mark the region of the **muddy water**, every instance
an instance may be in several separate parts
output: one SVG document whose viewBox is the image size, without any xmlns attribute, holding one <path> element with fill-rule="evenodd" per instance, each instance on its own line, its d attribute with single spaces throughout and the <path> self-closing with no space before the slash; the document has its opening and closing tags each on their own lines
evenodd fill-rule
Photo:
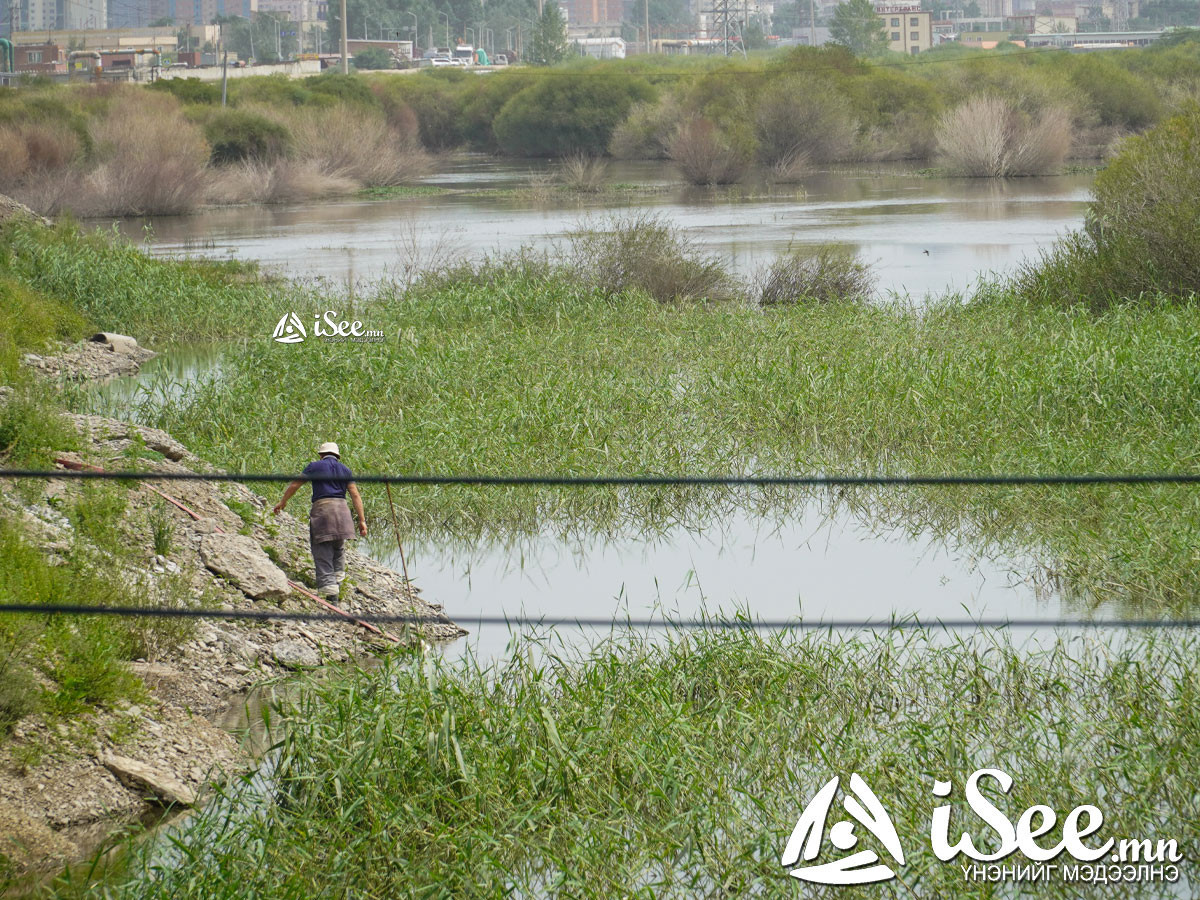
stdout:
<svg viewBox="0 0 1200 900">
<path fill-rule="evenodd" d="M 1093 176 L 1081 175 L 1006 180 L 933 178 L 918 175 L 909 167 L 873 167 L 814 174 L 798 185 L 771 187 L 761 184 L 707 190 L 682 186 L 671 164 L 663 162 L 612 163 L 607 178 L 615 189 L 591 196 L 529 189 L 532 183 L 554 171 L 552 163 L 471 157 L 454 161 L 425 185 L 443 192 L 378 200 L 351 199 L 280 207 L 238 207 L 206 210 L 191 216 L 124 221 L 128 236 L 143 241 L 148 226 L 153 253 L 259 260 L 269 268 L 295 276 L 318 276 L 339 284 L 396 275 L 415 260 L 550 246 L 581 224 L 616 214 L 650 212 L 670 220 L 744 276 L 789 247 L 831 242 L 851 247 L 874 266 L 881 291 L 920 297 L 949 290 L 965 290 L 987 273 L 1008 270 L 1081 221 Z"/>
</svg>

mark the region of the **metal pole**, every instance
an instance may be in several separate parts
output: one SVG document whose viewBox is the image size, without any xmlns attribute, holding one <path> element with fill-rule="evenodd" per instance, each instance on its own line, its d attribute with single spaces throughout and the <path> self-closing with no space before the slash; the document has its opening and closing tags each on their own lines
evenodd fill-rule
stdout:
<svg viewBox="0 0 1200 900">
<path fill-rule="evenodd" d="M 223 26 L 221 27 L 223 55 L 222 76 L 222 108 L 226 107 L 227 101 L 227 80 L 228 58 L 228 51 L 223 38 Z"/>
<path fill-rule="evenodd" d="M 341 43 L 340 52 L 341 56 L 340 63 L 340 67 L 342 74 L 348 74 L 349 68 L 347 46 L 347 41 L 346 0 L 341 0 L 340 5 L 340 31 Z"/>
<path fill-rule="evenodd" d="M 644 8 L 644 19 L 646 46 L 646 52 L 647 54 L 651 53 L 651 42 L 649 20 L 649 0 L 643 0 Z"/>
</svg>

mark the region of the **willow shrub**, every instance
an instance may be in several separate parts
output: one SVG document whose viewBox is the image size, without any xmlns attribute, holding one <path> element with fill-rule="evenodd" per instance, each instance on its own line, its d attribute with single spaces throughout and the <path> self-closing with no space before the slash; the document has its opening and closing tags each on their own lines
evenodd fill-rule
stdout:
<svg viewBox="0 0 1200 900">
<path fill-rule="evenodd" d="M 642 79 L 619 75 L 591 77 L 586 74 L 561 74 L 555 73 L 522 90 L 507 101 L 494 120 L 493 126 L 500 149 L 505 153 L 518 156 L 561 156 L 573 153 L 601 151 L 609 145 L 614 130 L 626 117 L 635 103 L 651 101 L 655 96 L 655 90 Z"/>
<path fill-rule="evenodd" d="M 1200 106 L 1194 106 L 1186 113 L 1166 121 L 1146 134 L 1129 140 L 1120 154 L 1095 181 L 1093 201 L 1084 228 L 1069 235 L 1038 261 L 1023 268 L 1014 279 L 1017 290 L 1027 297 L 1050 303 L 1085 303 L 1101 309 L 1118 299 L 1162 294 L 1177 298 L 1192 296 L 1200 289 Z"/>
</svg>

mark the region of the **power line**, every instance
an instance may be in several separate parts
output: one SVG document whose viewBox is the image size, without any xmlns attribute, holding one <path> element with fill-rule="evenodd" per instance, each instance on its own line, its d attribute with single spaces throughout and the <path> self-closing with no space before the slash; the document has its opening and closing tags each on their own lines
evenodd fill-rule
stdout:
<svg viewBox="0 0 1200 900">
<path fill-rule="evenodd" d="M 519 616 L 465 614 L 434 616 L 353 612 L 354 619 L 373 624 L 450 624 L 473 623 L 478 625 L 526 627 L 574 627 L 700 630 L 807 631 L 838 630 L 959 630 L 1045 628 L 1108 629 L 1190 629 L 1200 627 L 1200 619 L 1103 619 L 959 618 L 922 620 L 915 616 L 887 620 L 875 619 L 832 619 L 828 620 L 724 618 L 710 617 L 689 619 Z M 0 614 L 31 614 L 90 615 L 125 617 L 247 620 L 270 621 L 315 621 L 345 623 L 346 617 L 330 613 L 208 609 L 170 607 L 92 606 L 73 604 L 0 604 Z"/>
<path fill-rule="evenodd" d="M 931 486 L 1051 486 L 1193 484 L 1200 483 L 1200 473 L 1083 473 L 1078 474 L 882 475 L 717 475 L 705 476 L 637 475 L 592 476 L 445 474 L 375 474 L 355 475 L 352 481 L 369 484 L 468 486 L 607 487 L 844 487 L 854 486 L 893 487 Z M 185 472 L 0 469 L 0 479 L 92 479 L 122 481 L 301 482 L 339 482 L 347 480 L 336 476 L 277 473 L 201 473 Z"/>
</svg>

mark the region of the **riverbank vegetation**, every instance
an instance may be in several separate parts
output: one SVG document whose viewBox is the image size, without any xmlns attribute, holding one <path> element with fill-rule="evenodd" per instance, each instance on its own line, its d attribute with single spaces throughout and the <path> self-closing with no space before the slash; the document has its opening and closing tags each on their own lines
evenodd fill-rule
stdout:
<svg viewBox="0 0 1200 900">
<path fill-rule="evenodd" d="M 575 63 L 547 71 L 513 69 L 481 80 L 461 72 L 441 71 L 376 83 L 376 89 L 413 110 L 424 145 L 433 151 L 461 148 L 518 156 L 608 152 L 620 158 L 672 158 L 685 178 L 700 184 L 726 183 L 740 178 L 755 165 L 796 173 L 836 161 L 926 160 L 964 174 L 993 175 L 998 173 L 968 165 L 959 144 L 966 136 L 954 111 L 972 101 L 1006 106 L 994 119 L 1003 144 L 1023 147 L 1028 162 L 1006 173 L 1053 172 L 1065 157 L 1104 158 L 1118 137 L 1145 129 L 1195 96 L 1200 82 L 1200 43 L 1185 42 L 1168 47 L 1127 53 L 1077 55 L 1052 51 L 986 52 L 953 45 L 916 56 L 867 61 L 837 47 L 801 48 L 744 61 L 653 58 Z M 579 131 L 579 119 L 586 115 L 590 132 Z"/>
<path fill-rule="evenodd" d="M 1049 295 L 1057 258 L 1005 285 L 987 285 L 966 302 L 953 296 L 917 309 L 901 301 L 866 303 L 870 285 L 859 263 L 831 251 L 779 261 L 753 285 L 740 285 L 661 222 L 641 220 L 586 225 L 556 259 L 529 254 L 472 264 L 447 261 L 412 284 L 384 283 L 353 298 L 296 290 L 207 266 L 150 260 L 135 249 L 65 229 L 10 228 L 0 246 L 8 270 L 38 290 L 67 300 L 103 328 L 129 330 L 148 340 L 239 339 L 214 376 L 178 389 L 150 384 L 140 415 L 232 471 L 292 471 L 309 456 L 314 434 L 336 434 L 359 471 L 591 474 L 732 472 L 1063 473 L 1194 470 L 1200 438 L 1193 358 L 1197 320 L 1192 269 L 1148 283 L 1154 292 L 1131 295 L 1094 282 L 1086 296 Z M 939 531 L 1041 559 L 1049 576 L 1086 604 L 1113 598 L 1141 610 L 1187 607 L 1195 593 L 1194 557 L 1200 501 L 1186 485 L 1131 488 L 1037 488 L 839 492 L 836 499 L 879 517 L 911 518 Z M 551 529 L 649 530 L 682 520 L 704 527 L 736 501 L 788 510 L 802 495 L 746 496 L 696 491 L 599 491 L 439 488 L 401 491 L 405 528 L 427 534 L 505 537 Z M 1113 219 L 1107 234 L 1132 242 L 1160 233 L 1172 241 L 1155 251 L 1183 261 L 1195 257 L 1185 223 L 1198 195 L 1180 184 L 1175 203 L 1145 202 L 1144 213 Z M 275 343 L 268 338 L 278 318 L 295 309 L 306 318 L 327 309 L 386 335 L 383 344 Z M 1186 119 L 1166 122 L 1112 166 L 1114 180 L 1139 160 L 1165 167 L 1189 165 L 1172 136 L 1192 133 Z M 1091 251 L 1109 269 L 1115 245 L 1106 238 Z M 335 386 L 341 402 L 331 405 L 317 385 Z M 1096 210 L 1103 210 L 1108 187 L 1101 183 Z"/>
<path fill-rule="evenodd" d="M 378 669 L 352 669 L 311 683 L 284 712 L 287 723 L 266 797 L 242 783 L 227 788 L 230 799 L 192 817 L 169 838 L 132 851 L 127 872 L 105 886 L 103 897 L 198 898 L 346 895 L 405 897 L 569 896 L 612 897 L 783 896 L 797 889 L 778 859 L 805 804 L 832 776 L 860 775 L 884 805 L 903 844 L 903 867 L 861 827 L 859 841 L 897 869 L 897 881 L 857 888 L 805 886 L 806 897 L 962 896 L 961 866 L 936 860 L 928 842 L 934 780 L 953 781 L 951 842 L 966 828 L 980 848 L 994 849 L 991 835 L 962 801 L 963 780 L 978 767 L 997 767 L 1015 778 L 1011 792 L 989 794 L 1014 823 L 1029 806 L 1046 803 L 1061 819 L 1082 803 L 1096 804 L 1105 817 L 1101 836 L 1174 839 L 1183 853 L 1200 838 L 1192 762 L 1200 714 L 1194 639 L 1173 635 L 1106 644 L 1087 638 L 1046 638 L 1042 649 L 1018 648 L 1004 636 L 895 633 L 854 637 L 702 633 L 650 640 L 617 633 L 577 659 L 547 637 L 524 642 L 495 670 L 472 663 L 439 664 L 437 657 L 395 658 Z M 1091 896 L 1091 888 L 1053 878 L 1038 885 L 1038 897 Z M 1162 897 L 1162 883 L 1129 884 L 1127 896 Z M 94 896 L 65 879 L 57 886 L 59 896 Z M 1040 839 L 1044 847 L 1062 839 L 1060 825 Z M 989 885 L 979 885 L 972 896 L 994 896 Z M 821 861 L 838 858 L 824 843 Z M 1028 863 L 1019 852 L 1004 864 Z"/>
<path fill-rule="evenodd" d="M 431 158 L 418 144 L 410 112 L 385 109 L 359 79 L 332 76 L 313 80 L 308 87 L 267 79 L 245 79 L 271 83 L 231 88 L 234 107 L 221 108 L 214 84 L 184 89 L 179 98 L 166 91 L 130 85 L 68 87 L 36 84 L 0 96 L 0 190 L 43 213 L 101 216 L 187 213 L 203 203 L 282 202 L 351 193 L 362 189 L 408 183 L 431 171 Z"/>
<path fill-rule="evenodd" d="M 0 743 L 20 719 L 33 715 L 64 730 L 63 721 L 79 726 L 72 740 L 89 741 L 88 725 L 78 720 L 83 711 L 141 699 L 146 691 L 127 666 L 129 660 L 151 658 L 187 637 L 191 624 L 162 620 L 137 621 L 85 616 L 71 620 L 34 616 L 0 616 Z M 29 538 L 40 526 L 20 515 L 21 501 L 40 494 L 44 485 L 31 482 L 8 483 L 0 513 L 0 603 L 32 604 L 64 601 L 84 606 L 158 604 L 178 605 L 188 603 L 186 586 L 170 578 L 156 586 L 132 578 L 137 545 L 122 538 L 127 493 L 123 487 L 101 483 L 57 492 L 53 513 L 70 526 L 71 538 L 49 556 Z M 0 457 L 6 467 L 44 468 L 53 464 L 53 453 L 79 450 L 80 436 L 65 418 L 59 394 L 36 380 L 19 363 L 24 353 L 52 351 L 57 341 L 75 341 L 87 330 L 88 319 L 73 305 L 33 290 L 12 275 L 0 275 L 0 315 L 7 324 L 0 338 Z M 54 747 L 30 745 L 18 762 L 26 764 Z M 0 886 L 5 876 L 5 848 L 0 849 Z M 139 457 L 134 451 L 128 461 L 135 466 Z"/>
<path fill-rule="evenodd" d="M 578 61 L 548 69 L 516 67 L 483 77 L 446 68 L 407 77 L 327 74 L 294 81 L 279 76 L 237 79 L 229 84 L 228 108 L 221 105 L 220 85 L 185 79 L 159 81 L 150 87 L 29 85 L 0 95 L 0 189 L 42 212 L 82 216 L 184 213 L 204 203 L 287 202 L 412 182 L 432 170 L 432 155 L 461 149 L 512 156 L 670 158 L 686 181 L 700 185 L 729 184 L 760 170 L 779 183 L 793 183 L 818 166 L 855 161 L 912 160 L 933 163 L 946 173 L 992 177 L 1057 172 L 1067 157 L 1105 159 L 1121 137 L 1144 130 L 1200 94 L 1200 41 L 1182 41 L 1161 48 L 1080 55 L 1051 51 L 993 53 L 954 46 L 885 61 L 858 59 L 840 47 L 801 48 L 749 60 L 644 58 L 616 61 Z M 593 193 L 603 179 L 599 169 L 564 168 L 565 183 Z"/>
<path fill-rule="evenodd" d="M 1086 230 L 1012 280 L 921 307 L 874 299 L 861 264 L 831 251 L 781 259 L 752 284 L 741 284 L 661 221 L 588 222 L 556 257 L 526 254 L 474 263 L 443 260 L 416 279 L 347 296 L 263 278 L 244 266 L 156 260 L 110 236 L 13 220 L 0 227 L 0 301 L 23 324 L 0 339 L 11 388 L 21 391 L 20 354 L 61 336 L 70 323 L 131 333 L 159 347 L 199 340 L 224 349 L 219 367 L 189 385 L 149 383 L 140 400 L 113 411 L 160 426 L 227 471 L 298 471 L 320 438 L 336 437 L 357 472 L 603 475 L 649 473 L 1051 473 L 1200 471 L 1194 170 L 1197 112 L 1169 119 L 1127 147 L 1101 180 Z M 1053 641 L 1041 652 L 981 634 L 962 640 L 924 631 L 871 636 L 704 634 L 650 641 L 620 635 L 575 657 L 552 641 L 519 644 L 499 671 L 408 656 L 312 682 L 291 710 L 266 799 L 230 785 L 230 802 L 198 813 L 170 843 L 135 849 L 100 889 L 116 896 L 314 895 L 336 890 L 378 895 L 623 894 L 771 893 L 788 879 L 777 858 L 805 802 L 829 777 L 859 772 L 879 795 L 905 836 L 927 835 L 934 777 L 960 780 L 980 765 L 999 766 L 1017 778 L 1006 807 L 1100 805 L 1114 835 L 1178 840 L 1183 849 L 1200 839 L 1192 763 L 1200 717 L 1194 639 L 1184 634 Z M 1080 614 L 1105 600 L 1136 616 L 1194 615 L 1200 500 L 1193 485 L 827 491 L 603 490 L 404 488 L 395 491 L 402 533 L 471 540 L 550 532 L 654 531 L 680 524 L 709 527 L 740 506 L 772 518 L 815 503 L 1029 561 Z M 63 677 L 64 711 L 134 695 L 121 663 L 143 647 L 118 631 L 51 633 L 45 621 L 7 621 L 0 642 L 15 675 L 0 670 L 0 725 L 24 713 L 25 687 Z M 40 563 L 3 524 L 0 594 L 20 602 L 68 592 L 104 599 L 107 582 L 69 549 L 63 566 Z M 60 411 L 102 408 L 94 393 L 76 386 L 5 405 L 3 462 L 35 461 L 59 441 L 40 434 Z M 307 323 L 326 310 L 384 333 L 381 344 L 271 341 L 274 324 L 293 311 Z M 910 842 L 899 884 L 920 895 L 962 893 L 962 873 Z M 66 509 L 78 531 L 115 553 L 118 495 L 99 492 Z M 71 897 L 91 890 L 69 874 L 47 890 Z M 77 682 L 67 662 L 74 647 L 94 666 Z M 369 518 L 387 515 L 380 491 L 366 487 Z M 37 645 L 30 623 L 55 640 Z"/>
</svg>

